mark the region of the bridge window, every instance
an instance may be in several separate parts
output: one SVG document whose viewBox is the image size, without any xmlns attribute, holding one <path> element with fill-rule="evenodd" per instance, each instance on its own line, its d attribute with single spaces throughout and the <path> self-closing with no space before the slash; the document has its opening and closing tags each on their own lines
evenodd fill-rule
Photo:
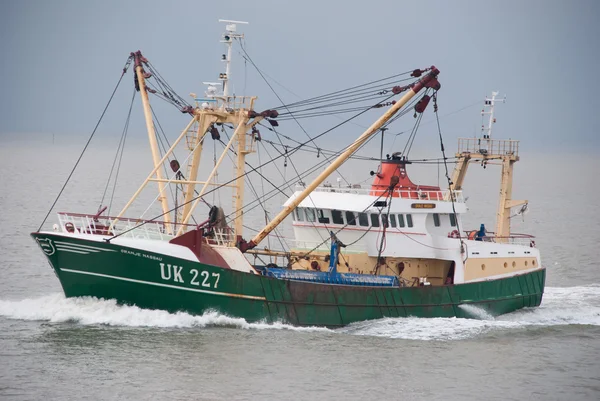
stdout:
<svg viewBox="0 0 600 401">
<path fill-rule="evenodd" d="M 315 212 L 314 209 L 310 208 L 306 208 L 306 218 L 308 222 L 315 222 L 316 220 Z"/>
<path fill-rule="evenodd" d="M 379 227 L 380 225 L 379 218 L 378 214 L 371 214 L 370 217 L 372 227 Z"/>
<path fill-rule="evenodd" d="M 396 225 L 396 220 L 395 215 L 391 214 L 388 217 L 390 223 L 393 228 L 396 228 L 397 224 Z"/>
<path fill-rule="evenodd" d="M 409 227 L 413 227 L 413 223 L 412 216 L 411 214 L 407 214 L 406 216 L 407 226 Z"/>
<path fill-rule="evenodd" d="M 330 221 L 329 217 L 326 217 L 325 214 L 324 210 L 320 209 L 317 210 L 318 216 L 318 222 L 324 224 L 329 224 L 330 222 Z"/>
<path fill-rule="evenodd" d="M 439 214 L 435 213 L 434 212 L 433 217 L 434 225 L 437 227 L 441 226 L 440 225 L 440 221 Z"/>
<path fill-rule="evenodd" d="M 450 225 L 453 227 L 455 227 L 457 222 L 456 221 L 456 215 L 452 213 L 450 214 L 449 215 Z"/>
<path fill-rule="evenodd" d="M 405 227 L 405 223 L 404 216 L 403 214 L 398 214 L 398 224 L 400 228 L 404 228 Z"/>
<path fill-rule="evenodd" d="M 344 224 L 344 221 L 342 212 L 338 210 L 331 210 L 332 218 L 332 222 L 335 224 Z"/>
<path fill-rule="evenodd" d="M 301 208 L 296 208 L 295 211 L 295 216 L 297 221 L 304 221 L 304 210 Z"/>
<path fill-rule="evenodd" d="M 359 225 L 362 226 L 368 227 L 369 225 L 368 215 L 365 213 L 358 213 L 358 217 Z"/>
<path fill-rule="evenodd" d="M 346 216 L 346 220 L 348 225 L 356 226 L 356 217 L 354 213 L 355 212 L 347 211 L 345 212 Z"/>
</svg>

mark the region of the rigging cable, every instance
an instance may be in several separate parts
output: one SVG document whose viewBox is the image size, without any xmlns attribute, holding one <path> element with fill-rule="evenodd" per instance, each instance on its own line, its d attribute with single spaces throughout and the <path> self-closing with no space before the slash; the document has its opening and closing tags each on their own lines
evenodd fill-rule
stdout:
<svg viewBox="0 0 600 401">
<path fill-rule="evenodd" d="M 247 57 L 250 62 L 256 69 L 259 73 L 265 82 L 286 109 L 290 115 L 296 123 L 314 145 L 314 146 L 318 148 L 318 146 L 314 140 L 295 117 L 290 110 L 285 104 L 282 99 L 275 90 L 262 73 L 260 69 L 256 65 L 251 58 L 245 49 L 243 45 L 242 41 L 240 41 L 240 46 L 242 50 Z M 298 171 L 295 166 L 292 160 L 290 158 L 290 162 L 297 176 L 299 176 Z M 287 148 L 285 150 L 285 160 L 287 160 L 287 153 L 288 155 Z M 338 172 L 344 181 L 348 182 L 343 176 L 342 174 Z M 274 132 L 278 135 L 278 133 L 274 128 Z M 284 167 L 286 167 L 287 163 L 284 163 Z M 279 135 L 278 138 L 281 142 Z M 311 202 L 313 202 L 311 197 Z"/>
<path fill-rule="evenodd" d="M 245 49 L 242 42 L 240 40 L 240 47 L 250 62 L 261 76 L 265 82 L 271 90 L 294 119 L 297 124 L 315 146 L 318 147 L 313 138 L 308 134 L 304 128 L 294 116 L 278 94 L 269 82 L 258 68 L 249 55 Z"/>
<path fill-rule="evenodd" d="M 386 216 L 385 221 L 386 222 L 382 221 L 383 227 L 381 239 L 380 244 L 378 248 L 378 253 L 376 261 L 376 265 L 374 270 L 376 275 L 378 272 L 382 253 L 385 248 L 386 240 L 386 230 L 389 225 L 389 218 L 393 196 L 393 192 L 395 185 L 393 188 L 390 184 L 390 188 L 388 189 L 387 202 L 387 212 Z M 380 218 L 383 210 L 383 208 L 380 208 L 379 213 Z M 384 220 L 383 218 L 379 220 Z"/>
<path fill-rule="evenodd" d="M 460 228 L 459 221 L 455 208 L 455 196 L 453 188 L 453 183 L 449 175 L 448 166 L 446 162 L 445 150 L 443 142 L 441 129 L 439 121 L 438 113 L 437 96 L 437 91 L 435 91 L 433 95 L 434 112 L 435 112 L 440 143 L 441 150 L 444 161 L 445 170 L 445 174 L 447 179 L 450 198 L 451 199 L 452 209 L 455 219 L 457 227 L 460 242 L 461 246 L 461 254 L 464 250 L 464 244 Z"/>
<path fill-rule="evenodd" d="M 302 173 L 301 180 L 307 177 L 321 168 L 325 165 L 329 163 L 332 158 L 337 156 L 345 150 L 343 149 L 329 156 L 324 160 L 316 165 L 309 168 Z M 256 208 L 257 205 L 250 207 L 255 201 L 254 201 L 244 205 L 245 210 L 247 207 L 246 213 Z M 366 146 L 375 136 L 370 137 L 358 150 L 362 149 L 362 147 Z M 292 179 L 288 181 L 283 183 L 282 185 L 287 185 L 289 189 L 290 184 L 293 180 Z M 271 190 L 267 195 L 273 197 L 275 190 Z M 369 178 L 366 180 L 370 180 L 373 178 Z"/>
<path fill-rule="evenodd" d="M 134 100 L 136 93 L 136 91 L 134 87 L 129 109 L 123 130 L 118 145 L 115 155 L 106 184 L 101 200 L 99 203 L 98 211 L 100 211 L 104 202 L 110 183 L 115 166 L 120 153 L 122 154 L 121 149 L 124 143 L 124 139 L 127 133 L 131 115 Z"/>
<path fill-rule="evenodd" d="M 280 155 L 260 165 L 249 171 L 242 173 L 239 177 L 235 177 L 219 186 L 207 191 L 203 196 L 211 193 L 216 190 L 233 182 L 239 178 L 245 176 L 259 168 L 271 163 L 272 163 L 282 157 L 284 155 Z M 176 209 L 172 209 L 162 213 L 149 220 L 146 220 L 137 225 L 126 230 L 109 238 L 104 240 L 108 242 L 113 239 L 125 234 L 150 222 L 154 221 L 160 217 Z M 323 136 L 358 117 L 369 110 L 365 110 L 350 117 L 317 135 L 317 136 L 312 139 L 316 139 Z M 307 141 L 291 149 L 293 154 L 295 152 L 303 146 L 309 143 L 311 141 Z M 197 196 L 178 206 L 180 207 L 184 206 L 187 204 L 193 202 L 201 196 Z M 396 94 L 392 94 L 386 99 L 389 99 Z"/>
<path fill-rule="evenodd" d="M 58 201 L 63 192 L 82 158 L 89 145 L 97 130 L 122 80 L 133 59 L 131 55 L 127 60 L 123 68 L 122 73 L 101 115 L 93 130 L 82 151 L 63 186 L 59 192 L 56 198 L 47 213 L 39 227 L 37 231 L 40 231 L 54 207 Z"/>
<path fill-rule="evenodd" d="M 266 209 L 261 201 L 259 196 L 252 182 L 249 178 L 250 177 L 246 175 L 245 180 L 248 184 L 256 198 L 259 202 L 261 207 L 266 215 Z M 275 188 L 279 190 L 284 196 L 288 196 L 283 191 L 259 172 L 256 169 L 256 171 L 262 178 L 261 183 L 265 180 Z M 230 219 L 230 222 L 238 217 L 238 216 L 243 215 L 243 207 L 242 210 L 237 210 L 232 213 L 236 213 L 233 219 Z M 220 139 L 218 141 L 226 148 L 227 145 Z M 228 149 L 231 151 L 237 156 L 237 152 L 234 149 L 230 148 Z M 234 163 L 229 152 L 228 155 L 233 165 Z M 253 167 L 249 163 L 245 161 L 245 164 L 251 168 Z M 283 249 L 285 247 L 283 244 L 280 238 L 280 243 Z M 223 128 L 223 131 L 229 139 L 229 136 Z"/>
<path fill-rule="evenodd" d="M 118 181 L 118 178 L 123 157 L 125 145 L 125 142 L 129 126 L 131 113 L 133 106 L 133 102 L 137 91 L 136 91 L 134 87 L 134 92 L 127 119 L 122 142 L 121 146 L 121 150 L 118 163 L 114 181 L 110 200 L 109 205 L 107 211 L 107 216 L 110 216 L 110 211 L 112 208 L 113 201 L 116 190 L 116 186 Z"/>
</svg>

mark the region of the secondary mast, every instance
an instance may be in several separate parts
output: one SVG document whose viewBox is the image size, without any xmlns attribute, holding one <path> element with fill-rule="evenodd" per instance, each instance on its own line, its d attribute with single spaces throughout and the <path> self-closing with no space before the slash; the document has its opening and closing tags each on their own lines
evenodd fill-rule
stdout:
<svg viewBox="0 0 600 401">
<path fill-rule="evenodd" d="M 529 203 L 527 200 L 512 200 L 512 186 L 514 163 L 519 161 L 518 149 L 519 145 L 519 140 L 502 140 L 492 139 L 492 130 L 496 120 L 494 113 L 495 104 L 499 101 L 497 97 L 499 92 L 494 91 L 491 97 L 485 97 L 484 106 L 481 112 L 481 116 L 489 116 L 487 127 L 482 122 L 480 138 L 459 138 L 457 158 L 457 163 L 452 178 L 451 190 L 461 190 L 464 182 L 469 164 L 475 161 L 481 161 L 482 166 L 486 167 L 489 161 L 500 160 L 502 167 L 498 208 L 496 218 L 495 242 L 507 242 L 510 235 L 510 208 Z M 507 100 L 504 96 L 502 103 Z"/>
</svg>

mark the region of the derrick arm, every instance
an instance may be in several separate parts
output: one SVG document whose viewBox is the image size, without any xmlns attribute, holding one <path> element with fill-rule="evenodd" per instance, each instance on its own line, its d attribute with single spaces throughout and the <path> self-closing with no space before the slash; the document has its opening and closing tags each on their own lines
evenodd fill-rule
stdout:
<svg viewBox="0 0 600 401">
<path fill-rule="evenodd" d="M 248 243 L 240 242 L 239 247 L 244 252 L 255 247 L 259 243 L 272 231 L 318 186 L 331 174 L 337 169 L 363 144 L 373 135 L 412 98 L 424 87 L 433 88 L 437 90 L 440 86 L 437 77 L 439 73 L 438 69 L 432 66 L 431 71 L 413 85 L 403 97 L 397 102 L 382 116 L 374 123 L 339 156 L 310 184 L 264 228 Z"/>
</svg>

